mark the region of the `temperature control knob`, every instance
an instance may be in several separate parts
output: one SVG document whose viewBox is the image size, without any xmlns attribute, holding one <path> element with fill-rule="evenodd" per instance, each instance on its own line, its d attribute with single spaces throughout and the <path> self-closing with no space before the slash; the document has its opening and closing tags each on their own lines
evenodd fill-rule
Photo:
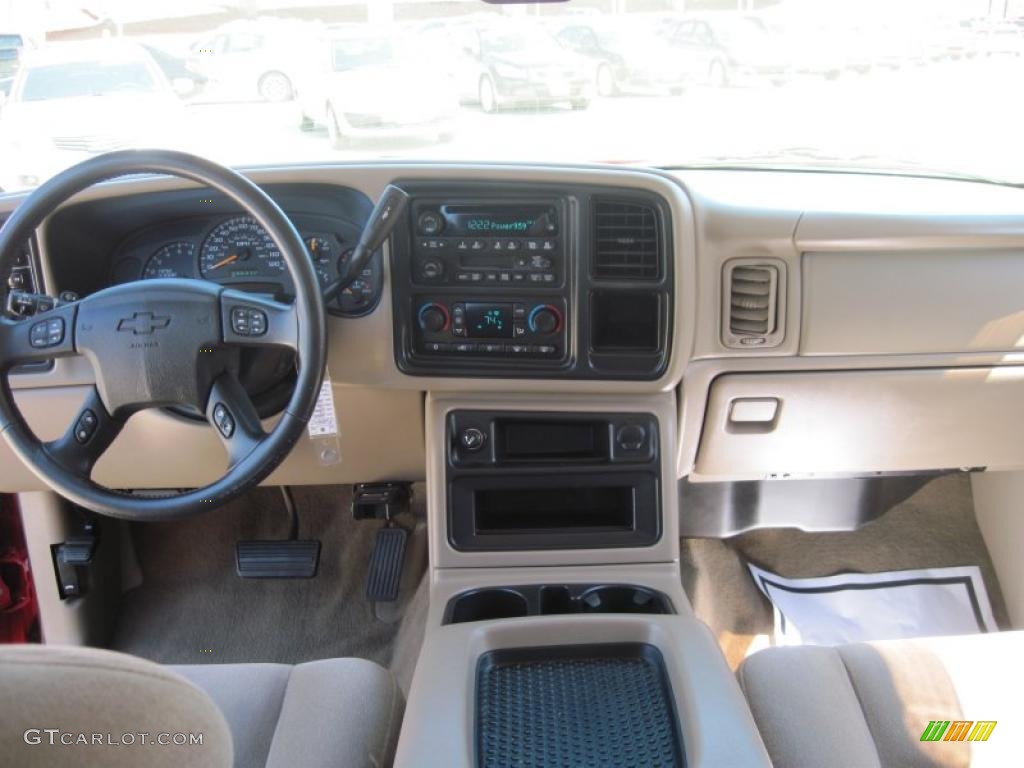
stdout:
<svg viewBox="0 0 1024 768">
<path fill-rule="evenodd" d="M 532 309 L 528 317 L 528 324 L 531 331 L 538 334 L 550 334 L 559 330 L 561 326 L 562 318 L 558 309 L 551 305 L 538 305 Z"/>
<path fill-rule="evenodd" d="M 437 303 L 429 303 L 422 306 L 418 313 L 418 321 L 422 330 L 429 332 L 438 332 L 446 330 L 449 326 L 450 322 L 450 316 L 446 307 Z"/>
</svg>

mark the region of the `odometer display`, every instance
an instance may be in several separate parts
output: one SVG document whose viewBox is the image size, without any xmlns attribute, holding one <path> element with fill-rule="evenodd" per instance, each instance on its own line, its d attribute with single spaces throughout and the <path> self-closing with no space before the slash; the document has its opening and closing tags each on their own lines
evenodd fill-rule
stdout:
<svg viewBox="0 0 1024 768">
<path fill-rule="evenodd" d="M 267 232 L 252 217 L 237 217 L 221 223 L 211 231 L 203 245 L 200 264 L 200 268 L 204 278 L 220 282 L 248 281 L 278 281 L 285 272 L 283 257 Z"/>
<path fill-rule="evenodd" d="M 142 279 L 173 278 L 189 278 L 194 276 L 195 264 L 195 243 L 181 241 L 168 244 L 162 247 L 152 255 L 146 263 L 142 273 Z"/>
</svg>

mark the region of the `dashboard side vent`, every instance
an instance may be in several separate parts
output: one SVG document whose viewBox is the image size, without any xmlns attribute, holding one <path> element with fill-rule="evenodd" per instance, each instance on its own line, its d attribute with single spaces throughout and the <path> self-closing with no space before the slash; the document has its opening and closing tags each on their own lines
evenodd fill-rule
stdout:
<svg viewBox="0 0 1024 768">
<path fill-rule="evenodd" d="M 785 266 L 782 262 L 751 259 L 739 259 L 728 262 L 725 266 L 723 277 L 723 306 L 722 337 L 726 347 L 739 349 L 773 347 L 781 343 L 784 335 L 784 312 Z"/>
<path fill-rule="evenodd" d="M 641 203 L 609 200 L 595 200 L 593 207 L 593 252 L 592 273 L 595 278 L 619 280 L 658 280 L 661 274 L 661 242 L 657 211 L 653 206 Z"/>
</svg>

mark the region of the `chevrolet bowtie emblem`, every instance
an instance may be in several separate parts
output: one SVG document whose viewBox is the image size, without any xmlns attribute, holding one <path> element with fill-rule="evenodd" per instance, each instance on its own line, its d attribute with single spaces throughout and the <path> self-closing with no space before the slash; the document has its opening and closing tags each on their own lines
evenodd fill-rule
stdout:
<svg viewBox="0 0 1024 768">
<path fill-rule="evenodd" d="M 161 316 L 155 315 L 151 312 L 136 312 L 129 318 L 124 318 L 120 320 L 117 328 L 118 332 L 131 332 L 135 335 L 148 335 L 159 329 L 166 328 L 170 323 L 172 319 L 168 316 Z"/>
</svg>

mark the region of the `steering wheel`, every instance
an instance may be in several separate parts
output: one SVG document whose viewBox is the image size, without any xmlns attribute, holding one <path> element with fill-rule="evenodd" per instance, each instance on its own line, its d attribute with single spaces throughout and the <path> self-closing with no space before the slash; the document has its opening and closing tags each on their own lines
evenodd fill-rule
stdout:
<svg viewBox="0 0 1024 768">
<path fill-rule="evenodd" d="M 318 280 L 300 235 L 281 209 L 257 186 L 236 172 L 195 156 L 173 151 L 126 150 L 95 157 L 64 171 L 33 191 L 0 229 L 0 267 L 7 266 L 43 220 L 69 198 L 96 183 L 129 174 L 165 174 L 192 180 L 224 193 L 263 226 L 281 252 L 296 288 L 294 303 L 284 304 L 202 280 L 182 279 L 147 280 L 115 286 L 25 319 L 0 318 L 0 430 L 16 455 L 49 487 L 78 505 L 106 515 L 135 520 L 175 519 L 218 506 L 256 485 L 280 464 L 301 436 L 316 403 L 326 361 L 325 313 Z M 228 469 L 220 479 L 202 488 L 171 496 L 142 497 L 104 487 L 91 480 L 91 470 L 133 413 L 174 405 L 190 407 L 203 413 L 228 452 Z M 14 400 L 7 375 L 15 365 L 81 354 L 91 362 L 96 382 L 64 436 L 42 443 L 25 422 Z M 237 378 L 238 347 L 259 345 L 289 348 L 297 354 L 298 370 L 294 392 L 275 426 L 265 433 L 253 404 Z"/>
</svg>

